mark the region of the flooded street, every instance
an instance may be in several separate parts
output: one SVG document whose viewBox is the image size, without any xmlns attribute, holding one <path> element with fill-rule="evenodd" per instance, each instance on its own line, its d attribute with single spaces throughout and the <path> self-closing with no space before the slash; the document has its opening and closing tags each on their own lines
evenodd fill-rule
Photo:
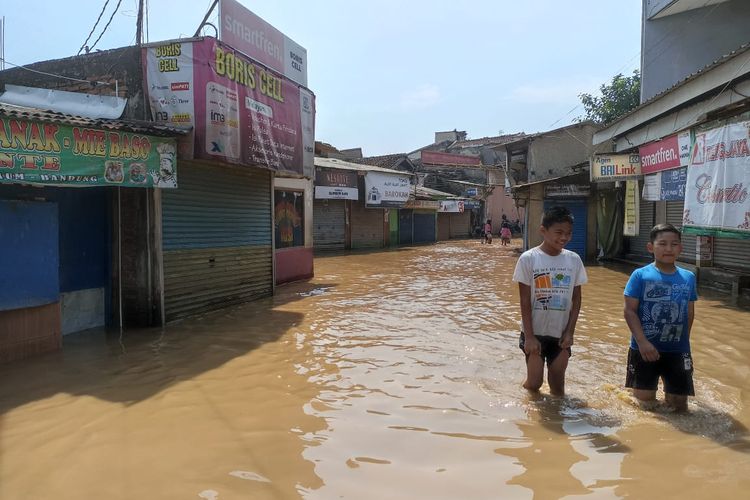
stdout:
<svg viewBox="0 0 750 500">
<path fill-rule="evenodd" d="M 518 254 L 498 244 L 486 247 L 475 240 L 393 251 L 316 258 L 314 280 L 280 288 L 275 297 L 157 329 L 104 337 L 101 332 L 67 337 L 63 352 L 0 367 L 0 499 L 164 498 L 245 499 L 374 499 L 637 498 L 744 498 L 750 486 L 750 358 L 749 312 L 729 307 L 722 298 L 701 296 L 692 335 L 697 397 L 690 402 L 690 415 L 675 415 L 663 410 L 647 413 L 635 408 L 623 388 L 628 332 L 622 316 L 622 292 L 631 267 L 589 266 L 565 398 L 532 397 L 520 387 L 525 372 L 523 356 L 517 346 L 519 314 L 516 286 L 510 280 Z"/>
</svg>

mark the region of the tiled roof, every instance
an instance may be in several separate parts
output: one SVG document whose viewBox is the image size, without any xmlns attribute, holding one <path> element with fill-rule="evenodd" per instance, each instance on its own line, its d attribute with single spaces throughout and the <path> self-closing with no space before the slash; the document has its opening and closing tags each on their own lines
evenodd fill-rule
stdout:
<svg viewBox="0 0 750 500">
<path fill-rule="evenodd" d="M 135 120 L 94 119 L 60 113 L 57 112 L 0 103 L 0 115 L 20 119 L 50 122 L 73 126 L 80 126 L 111 130 L 122 130 L 131 132 L 161 136 L 171 136 L 188 134 L 189 129 L 177 128 L 164 125 L 155 122 Z"/>
<path fill-rule="evenodd" d="M 467 147 L 502 144 L 515 141 L 524 137 L 526 134 L 522 132 L 521 133 L 507 134 L 496 136 L 486 137 L 475 139 L 459 141 L 452 145 L 452 147 Z"/>
<path fill-rule="evenodd" d="M 374 156 L 357 159 L 353 159 L 347 160 L 355 163 L 374 166 L 391 169 L 397 166 L 403 159 L 408 159 L 406 154 L 390 154 L 388 155 Z"/>
</svg>

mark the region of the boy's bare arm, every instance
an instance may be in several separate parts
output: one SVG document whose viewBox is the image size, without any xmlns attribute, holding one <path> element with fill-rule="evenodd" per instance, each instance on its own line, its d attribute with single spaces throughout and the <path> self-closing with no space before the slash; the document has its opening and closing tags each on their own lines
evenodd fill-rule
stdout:
<svg viewBox="0 0 750 500">
<path fill-rule="evenodd" d="M 528 354 L 539 354 L 541 349 L 540 343 L 536 338 L 533 328 L 531 298 L 531 286 L 519 282 L 519 293 L 521 309 L 522 323 L 524 335 L 524 351 Z"/>
<path fill-rule="evenodd" d="M 645 361 L 655 361 L 659 359 L 659 353 L 653 345 L 644 335 L 641 322 L 638 313 L 639 299 L 625 296 L 624 317 L 629 328 L 638 346 L 638 350 Z"/>
<path fill-rule="evenodd" d="M 579 314 L 582 300 L 581 297 L 581 286 L 579 285 L 574 287 L 572 295 L 571 309 L 570 312 L 568 322 L 562 334 L 560 341 L 560 347 L 566 349 L 572 346 L 575 328 Z"/>
<path fill-rule="evenodd" d="M 692 327 L 694 319 L 694 309 L 695 303 L 694 301 L 690 301 L 689 303 L 688 301 L 688 334 L 692 331 Z"/>
</svg>

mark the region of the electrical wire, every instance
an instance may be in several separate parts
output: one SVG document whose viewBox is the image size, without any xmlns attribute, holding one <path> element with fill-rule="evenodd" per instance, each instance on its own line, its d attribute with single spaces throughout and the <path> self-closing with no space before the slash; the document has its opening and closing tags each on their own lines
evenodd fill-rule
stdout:
<svg viewBox="0 0 750 500">
<path fill-rule="evenodd" d="M 118 0 L 118 2 L 109 20 L 103 29 L 99 36 L 89 49 L 92 50 L 96 45 L 102 37 L 107 30 L 111 23 L 121 4 L 122 0 Z"/>
<path fill-rule="evenodd" d="M 25 66 L 16 64 L 4 58 L 0 57 L 0 60 L 9 65 L 31 72 L 35 73 L 67 80 L 85 83 L 107 85 L 112 85 L 112 82 L 94 81 L 88 80 L 65 76 L 63 75 L 36 70 Z"/>
<path fill-rule="evenodd" d="M 92 35 L 99 23 L 102 17 L 109 2 L 109 0 L 106 0 L 93 27 L 77 53 L 78 56 L 82 52 L 86 45 L 86 44 L 90 39 Z"/>
</svg>

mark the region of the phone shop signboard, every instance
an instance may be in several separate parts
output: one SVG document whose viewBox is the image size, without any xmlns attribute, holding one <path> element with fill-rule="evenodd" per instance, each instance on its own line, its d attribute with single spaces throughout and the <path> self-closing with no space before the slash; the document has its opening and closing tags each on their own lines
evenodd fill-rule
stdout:
<svg viewBox="0 0 750 500">
<path fill-rule="evenodd" d="M 194 41 L 169 43 L 145 48 L 146 85 L 153 116 L 156 120 L 175 125 L 192 125 L 194 129 L 194 154 L 197 159 L 214 160 L 244 165 L 265 167 L 275 171 L 312 176 L 314 171 L 314 95 L 309 91 L 213 38 L 208 37 Z"/>
</svg>

